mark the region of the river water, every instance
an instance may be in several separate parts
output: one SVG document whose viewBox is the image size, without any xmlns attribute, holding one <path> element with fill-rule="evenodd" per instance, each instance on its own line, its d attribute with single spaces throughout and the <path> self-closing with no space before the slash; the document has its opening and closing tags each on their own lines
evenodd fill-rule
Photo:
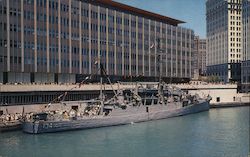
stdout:
<svg viewBox="0 0 250 157">
<path fill-rule="evenodd" d="M 20 131 L 5 133 L 0 133 L 0 157 L 50 157 L 54 156 L 71 157 L 76 156 L 85 157 L 247 157 L 249 153 L 249 113 L 250 115 L 249 107 L 241 107 L 237 108 L 212 109 L 209 111 L 191 115 L 167 119 L 141 123 L 119 126 L 67 132 L 35 135 L 24 134 Z"/>
</svg>

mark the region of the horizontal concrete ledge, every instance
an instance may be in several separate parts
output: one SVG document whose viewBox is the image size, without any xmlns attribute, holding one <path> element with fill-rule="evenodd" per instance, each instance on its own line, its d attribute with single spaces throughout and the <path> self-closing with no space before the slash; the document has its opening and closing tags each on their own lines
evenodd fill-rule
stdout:
<svg viewBox="0 0 250 157">
<path fill-rule="evenodd" d="M 210 104 L 210 108 L 222 108 L 233 107 L 237 107 L 250 106 L 250 102 L 228 102 L 226 103 L 222 103 Z"/>
<path fill-rule="evenodd" d="M 237 88 L 218 88 L 212 87 L 210 88 L 180 88 L 183 90 L 221 90 L 226 89 L 226 90 L 230 89 L 234 89 L 233 90 Z"/>
<path fill-rule="evenodd" d="M 46 91 L 67 91 L 71 90 L 72 91 L 99 91 L 100 89 L 100 84 L 84 84 L 80 86 L 77 84 L 71 85 L 73 84 L 67 85 L 47 85 L 43 84 L 45 85 L 0 85 L 0 92 L 25 92 Z M 102 87 L 106 90 L 113 90 L 111 89 L 117 90 L 118 88 L 125 89 L 133 88 L 135 86 L 129 85 L 130 86 L 124 85 L 112 84 L 112 86 L 108 84 L 106 84 Z"/>
<path fill-rule="evenodd" d="M 0 85 L 0 92 L 24 92 L 43 91 L 66 91 L 70 89 L 72 89 L 74 91 L 81 91 L 100 90 L 100 84 L 84 84 L 79 87 L 79 84 L 69 84 L 59 85 L 53 84 L 33 85 L 27 85 L 23 84 L 25 85 Z M 176 86 L 184 90 L 206 90 L 231 89 L 237 89 L 237 85 L 233 84 L 225 84 L 227 85 L 221 84 L 214 84 L 200 85 L 180 84 L 173 84 L 171 85 Z M 119 84 L 121 85 L 116 84 L 112 84 L 112 86 L 108 84 L 105 85 L 105 89 L 108 90 L 112 90 L 112 88 L 115 90 L 117 90 L 119 86 L 119 88 L 124 89 L 135 88 L 135 82 L 131 84 Z"/>
</svg>

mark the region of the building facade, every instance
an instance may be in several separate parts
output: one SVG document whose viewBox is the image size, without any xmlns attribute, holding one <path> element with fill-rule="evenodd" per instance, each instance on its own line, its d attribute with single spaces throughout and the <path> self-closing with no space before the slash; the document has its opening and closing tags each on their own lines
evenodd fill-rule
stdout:
<svg viewBox="0 0 250 157">
<path fill-rule="evenodd" d="M 221 81 L 227 82 L 234 81 L 240 81 L 241 77 L 241 73 L 240 66 L 241 68 L 242 50 L 241 40 L 242 34 L 242 26 L 241 28 L 242 22 L 242 0 L 207 0 L 206 5 L 206 10 L 207 32 L 207 75 L 216 75 L 220 77 Z"/>
<path fill-rule="evenodd" d="M 139 77 L 147 79 L 156 77 L 161 73 L 163 79 L 184 80 L 189 80 L 192 76 L 192 59 L 194 34 L 193 30 L 178 26 L 182 21 L 174 19 L 115 2 L 108 0 L 31 0 L 0 0 L 0 82 L 6 83 L 21 82 L 40 82 L 44 83 L 55 82 L 75 82 L 77 78 L 81 78 L 87 75 L 96 75 L 100 74 L 98 69 L 102 63 L 110 76 L 114 79 L 131 78 Z"/>
<path fill-rule="evenodd" d="M 198 75 L 203 76 L 206 74 L 206 39 L 200 39 L 199 36 L 195 36 L 194 41 L 194 51 L 195 57 L 194 57 L 196 64 L 195 62 L 194 67 L 198 73 Z"/>
<path fill-rule="evenodd" d="M 242 27 L 242 48 L 243 52 L 242 67 L 241 71 L 242 75 L 242 87 L 243 91 L 248 92 L 250 92 L 250 0 L 243 0 L 243 10 Z"/>
</svg>

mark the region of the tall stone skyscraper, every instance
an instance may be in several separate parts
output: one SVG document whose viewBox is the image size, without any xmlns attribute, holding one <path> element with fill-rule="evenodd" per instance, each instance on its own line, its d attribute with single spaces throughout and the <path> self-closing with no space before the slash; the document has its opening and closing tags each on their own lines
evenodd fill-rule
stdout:
<svg viewBox="0 0 250 157">
<path fill-rule="evenodd" d="M 241 70 L 242 76 L 242 86 L 243 91 L 248 92 L 250 91 L 250 0 L 243 0 L 243 5 L 242 22 L 242 56 L 243 54 L 242 61 L 242 72 Z"/>
<path fill-rule="evenodd" d="M 240 81 L 241 77 L 241 73 L 240 66 L 241 68 L 242 50 L 242 39 L 241 41 L 242 35 L 242 0 L 207 0 L 206 4 L 206 8 L 207 34 L 207 75 L 216 75 L 220 77 L 221 81 L 225 82 L 236 81 Z"/>
</svg>

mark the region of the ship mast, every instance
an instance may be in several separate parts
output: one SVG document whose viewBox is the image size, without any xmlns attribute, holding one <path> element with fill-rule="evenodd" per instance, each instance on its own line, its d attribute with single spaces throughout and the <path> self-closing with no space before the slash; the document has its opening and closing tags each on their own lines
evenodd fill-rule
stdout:
<svg viewBox="0 0 250 157">
<path fill-rule="evenodd" d="M 157 40 L 157 51 L 158 55 L 157 53 L 158 60 L 158 64 L 159 78 L 159 83 L 163 82 L 162 81 L 162 50 L 163 52 L 161 45 L 161 40 L 159 37 Z"/>
<path fill-rule="evenodd" d="M 104 100 L 103 87 L 103 77 L 105 77 L 108 81 L 109 82 L 114 93 L 114 97 L 117 98 L 117 93 L 114 89 L 112 85 L 112 83 L 108 75 L 107 74 L 107 73 L 102 63 L 100 61 L 100 85 L 101 83 L 100 88 L 100 93 L 101 109 L 101 113 L 103 113 L 104 104 Z"/>
<path fill-rule="evenodd" d="M 101 72 L 100 79 L 100 99 L 101 105 L 100 114 L 103 114 L 104 102 L 103 87 L 103 80 L 104 72 L 105 74 L 104 68 L 102 63 L 100 63 L 100 74 Z"/>
<path fill-rule="evenodd" d="M 158 55 L 157 53 L 158 61 L 158 65 L 159 77 L 158 92 L 159 96 L 158 97 L 158 103 L 161 102 L 163 103 L 164 98 L 163 93 L 164 95 L 163 90 L 165 89 L 163 89 L 162 74 L 162 52 L 163 52 L 161 43 L 161 39 L 159 37 L 157 40 L 157 51 Z"/>
</svg>

